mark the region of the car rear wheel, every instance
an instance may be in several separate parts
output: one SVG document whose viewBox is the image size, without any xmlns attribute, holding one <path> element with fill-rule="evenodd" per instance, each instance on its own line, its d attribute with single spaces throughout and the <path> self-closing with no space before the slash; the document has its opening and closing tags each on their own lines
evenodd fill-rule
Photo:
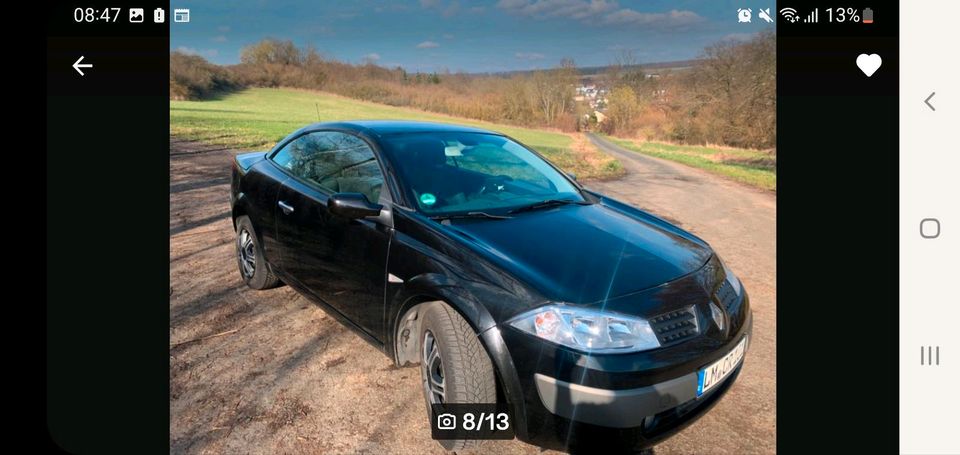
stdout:
<svg viewBox="0 0 960 455">
<path fill-rule="evenodd" d="M 473 328 L 451 306 L 438 302 L 432 304 L 424 313 L 420 336 L 421 370 L 424 393 L 429 415 L 431 405 L 442 403 L 496 403 L 497 399 L 495 375 L 491 361 Z M 461 450 L 479 446 L 483 440 L 438 440 L 446 450 Z"/>
<path fill-rule="evenodd" d="M 279 284 L 279 279 L 273 274 L 265 260 L 261 247 L 250 219 L 246 216 L 242 216 L 237 219 L 237 228 L 236 253 L 240 274 L 245 283 L 251 288 L 260 290 L 275 287 Z"/>
</svg>

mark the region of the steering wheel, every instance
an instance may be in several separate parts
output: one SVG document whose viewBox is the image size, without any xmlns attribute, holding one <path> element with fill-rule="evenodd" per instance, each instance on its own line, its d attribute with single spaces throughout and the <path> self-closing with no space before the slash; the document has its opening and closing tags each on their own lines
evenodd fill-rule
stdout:
<svg viewBox="0 0 960 455">
<path fill-rule="evenodd" d="M 498 175 L 496 176 L 488 177 L 484 179 L 478 192 L 479 195 L 502 192 L 505 188 L 505 183 L 514 180 L 510 177 L 505 175 Z"/>
</svg>

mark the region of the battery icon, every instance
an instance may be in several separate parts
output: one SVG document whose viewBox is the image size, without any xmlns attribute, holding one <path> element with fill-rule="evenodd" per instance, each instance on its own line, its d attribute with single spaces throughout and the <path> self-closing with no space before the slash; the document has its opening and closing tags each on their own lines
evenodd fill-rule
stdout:
<svg viewBox="0 0 960 455">
<path fill-rule="evenodd" d="M 863 23 L 866 24 L 872 24 L 873 22 L 873 10 L 870 8 L 865 8 L 863 11 Z"/>
</svg>

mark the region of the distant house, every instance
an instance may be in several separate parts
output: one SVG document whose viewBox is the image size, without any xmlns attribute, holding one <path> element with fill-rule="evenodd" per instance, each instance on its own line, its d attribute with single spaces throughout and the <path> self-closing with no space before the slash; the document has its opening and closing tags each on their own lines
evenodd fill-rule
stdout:
<svg viewBox="0 0 960 455">
<path fill-rule="evenodd" d="M 606 115 L 599 111 L 594 111 L 593 116 L 597 119 L 597 123 L 599 124 L 603 122 L 606 118 Z"/>
<path fill-rule="evenodd" d="M 603 88 L 599 88 L 595 83 L 582 82 L 575 87 L 575 95 L 574 99 L 579 102 L 585 102 L 591 109 L 600 110 L 605 109 L 607 102 L 606 96 L 609 90 Z"/>
</svg>

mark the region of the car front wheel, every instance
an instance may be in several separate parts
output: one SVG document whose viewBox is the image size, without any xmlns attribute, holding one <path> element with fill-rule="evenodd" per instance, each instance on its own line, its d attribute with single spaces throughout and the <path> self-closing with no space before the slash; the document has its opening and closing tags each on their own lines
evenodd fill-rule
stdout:
<svg viewBox="0 0 960 455">
<path fill-rule="evenodd" d="M 429 415 L 431 405 L 443 403 L 496 403 L 497 399 L 495 375 L 491 361 L 480 341 L 477 334 L 465 319 L 451 307 L 441 302 L 435 302 L 425 312 L 420 332 L 421 370 L 424 393 Z M 483 440 L 438 440 L 440 444 L 448 450 L 461 450 L 479 446 Z"/>
</svg>

